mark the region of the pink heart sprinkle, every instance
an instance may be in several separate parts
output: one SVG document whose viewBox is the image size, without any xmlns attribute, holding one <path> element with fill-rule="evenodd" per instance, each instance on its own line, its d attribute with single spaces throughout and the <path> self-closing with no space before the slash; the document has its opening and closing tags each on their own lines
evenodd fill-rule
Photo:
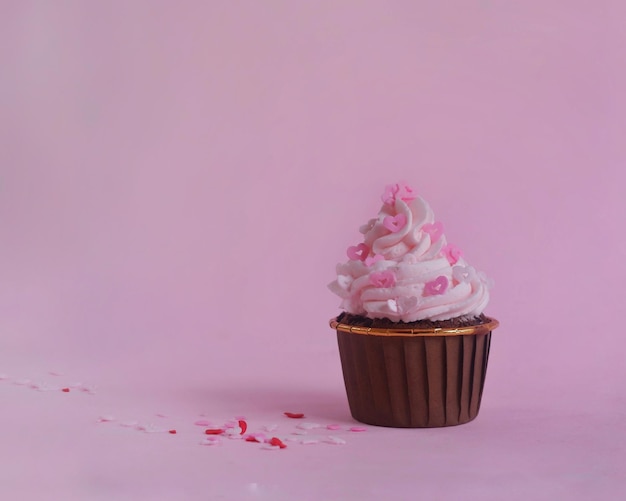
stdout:
<svg viewBox="0 0 626 501">
<path fill-rule="evenodd" d="M 347 250 L 347 254 L 349 259 L 354 260 L 359 260 L 364 261 L 369 253 L 369 248 L 365 243 L 361 243 L 356 246 L 350 246 Z"/>
<path fill-rule="evenodd" d="M 425 285 L 424 292 L 425 295 L 440 295 L 444 294 L 448 287 L 448 279 L 443 275 L 438 277 L 434 280 L 426 283 Z"/>
<path fill-rule="evenodd" d="M 394 286 L 396 282 L 396 277 L 394 273 L 389 270 L 384 270 L 386 271 L 377 272 L 370 274 L 369 281 L 373 286 L 383 288 L 389 288 Z"/>
<path fill-rule="evenodd" d="M 221 441 L 222 440 L 218 437 L 206 437 L 198 444 L 203 445 L 216 445 L 220 443 Z"/>
<path fill-rule="evenodd" d="M 198 420 L 193 423 L 193 424 L 197 426 L 200 426 L 207 427 L 211 426 L 211 422 L 207 420 Z"/>
<path fill-rule="evenodd" d="M 398 309 L 399 313 L 406 313 L 411 311 L 417 307 L 419 302 L 418 298 L 414 296 L 409 297 L 401 297 L 397 298 L 396 302 Z"/>
<path fill-rule="evenodd" d="M 405 226 L 407 222 L 407 218 L 404 214 L 400 213 L 395 216 L 386 216 L 383 220 L 383 226 L 387 229 L 393 233 L 397 233 L 399 231 Z"/>
<path fill-rule="evenodd" d="M 443 234 L 443 224 L 440 222 L 436 222 L 432 223 L 427 223 L 423 225 L 421 229 L 426 233 L 430 235 L 431 241 L 433 243 L 437 242 Z"/>
<path fill-rule="evenodd" d="M 452 265 L 456 264 L 462 255 L 462 251 L 459 248 L 452 244 L 448 244 L 443 247 L 441 251 L 443 254 Z"/>
<path fill-rule="evenodd" d="M 376 263 L 384 260 L 384 256 L 383 256 L 379 254 L 374 255 L 376 256 L 371 257 L 367 257 L 364 262 L 365 262 L 366 266 L 370 267 Z"/>
<path fill-rule="evenodd" d="M 417 196 L 415 192 L 409 185 L 405 184 L 401 184 L 397 193 L 396 196 L 399 196 L 400 199 L 408 203 L 416 198 Z"/>
<path fill-rule="evenodd" d="M 330 424 L 325 427 L 329 430 L 337 430 L 341 429 L 341 425 L 337 424 Z"/>
<path fill-rule="evenodd" d="M 380 197 L 383 203 L 391 206 L 395 205 L 396 195 L 400 189 L 399 184 L 394 184 L 390 185 L 387 185 L 384 190 L 383 195 Z"/>
<path fill-rule="evenodd" d="M 349 427 L 349 431 L 354 432 L 363 432 L 367 431 L 367 427 L 355 426 L 350 428 Z"/>
</svg>

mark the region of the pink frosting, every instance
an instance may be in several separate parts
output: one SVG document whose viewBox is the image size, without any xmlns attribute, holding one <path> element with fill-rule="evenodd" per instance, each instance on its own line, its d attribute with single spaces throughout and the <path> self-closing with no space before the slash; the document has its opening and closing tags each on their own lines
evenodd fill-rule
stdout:
<svg viewBox="0 0 626 501">
<path fill-rule="evenodd" d="M 452 244 L 448 244 L 441 223 L 435 220 L 430 206 L 407 185 L 396 184 L 386 187 L 383 197 L 384 203 L 377 218 L 372 219 L 360 229 L 364 236 L 363 242 L 348 249 L 349 261 L 337 265 L 337 278 L 328 287 L 342 299 L 341 308 L 350 313 L 373 318 L 387 318 L 393 321 L 409 322 L 426 319 L 437 321 L 451 318 L 476 316 L 482 313 L 489 300 L 489 289 L 485 275 L 478 272 L 465 261 L 459 248 Z"/>
</svg>

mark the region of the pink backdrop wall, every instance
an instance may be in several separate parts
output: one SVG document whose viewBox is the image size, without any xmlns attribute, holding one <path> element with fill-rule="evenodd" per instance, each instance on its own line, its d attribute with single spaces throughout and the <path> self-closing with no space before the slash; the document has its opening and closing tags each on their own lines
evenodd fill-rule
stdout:
<svg viewBox="0 0 626 501">
<path fill-rule="evenodd" d="M 292 402 L 317 408 L 326 418 L 348 419 L 334 337 L 327 324 L 339 301 L 325 288 L 346 249 L 358 236 L 357 228 L 377 211 L 383 185 L 404 178 L 425 197 L 470 261 L 496 280 L 488 311 L 503 324 L 495 335 L 479 432 L 487 437 L 497 429 L 526 443 L 539 433 L 555 484 L 532 459 L 537 449 L 506 463 L 507 451 L 484 451 L 485 465 L 500 464 L 508 483 L 486 478 L 466 495 L 486 496 L 494 489 L 512 489 L 532 498 L 582 491 L 568 476 L 593 471 L 582 492 L 612 492 L 620 483 L 611 465 L 624 457 L 624 340 L 619 327 L 626 275 L 624 225 L 626 74 L 622 62 L 626 44 L 622 2 L 484 1 L 173 2 L 4 2 L 0 10 L 0 251 L 1 371 L 23 377 L 54 367 L 99 382 L 111 409 L 159 405 L 194 411 L 207 402 L 224 412 L 260 412 Z M 55 462 L 59 448 L 40 444 L 23 447 L 33 413 L 66 423 L 73 441 L 97 432 L 68 425 L 84 408 L 71 404 L 53 412 L 36 397 L 5 388 L 12 415 L 2 418 L 22 432 L 3 437 L 15 458 L 35 450 L 42 461 L 13 469 L 7 492 L 27 492 L 31 474 L 70 467 L 71 459 Z M 361 474 L 348 468 L 336 484 L 336 499 L 349 499 Z M 286 480 L 274 484 L 286 499 L 295 499 L 300 479 L 285 462 Z M 62 475 L 47 486 L 68 497 L 80 479 Z M 205 493 L 202 475 L 187 479 L 182 471 L 168 487 L 186 483 Z M 386 486 L 402 500 L 415 485 L 396 479 Z M 527 470 L 547 484 L 513 483 L 514 473 Z M 556 425 L 568 424 L 567 433 L 552 444 Z M 369 493 L 384 492 L 383 483 L 371 480 Z M 117 454 L 111 445 L 101 444 L 98 455 Z M 67 457 L 84 457 L 85 449 L 78 445 Z M 591 449 L 589 462 L 569 463 Z M 438 492 L 435 483 L 425 483 L 424 492 Z M 170 452 L 185 465 L 185 452 Z M 153 464 L 151 476 L 168 466 Z"/>
</svg>

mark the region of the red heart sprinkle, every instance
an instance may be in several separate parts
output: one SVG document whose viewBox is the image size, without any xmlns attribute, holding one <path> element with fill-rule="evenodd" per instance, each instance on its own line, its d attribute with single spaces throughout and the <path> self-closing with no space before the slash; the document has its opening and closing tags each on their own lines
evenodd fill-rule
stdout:
<svg viewBox="0 0 626 501">
<path fill-rule="evenodd" d="M 384 270 L 386 271 L 376 272 L 371 274 L 369 280 L 370 284 L 374 285 L 376 287 L 385 288 L 389 288 L 394 286 L 396 282 L 396 277 L 394 273 L 389 270 Z"/>
<path fill-rule="evenodd" d="M 296 413 L 288 412 L 284 412 L 284 415 L 290 418 L 299 419 L 303 418 L 305 417 L 303 413 Z"/>
<path fill-rule="evenodd" d="M 64 388 L 60 391 L 65 392 L 70 392 L 70 388 Z"/>
<path fill-rule="evenodd" d="M 168 431 L 170 432 L 168 433 L 172 434 L 176 434 L 178 432 L 174 429 L 172 429 Z"/>
<path fill-rule="evenodd" d="M 210 435 L 220 435 L 224 433 L 224 430 L 222 429 L 206 429 L 205 432 L 205 434 Z"/>
<path fill-rule="evenodd" d="M 247 422 L 244 420 L 238 420 L 238 424 L 241 430 L 240 434 L 243 435 L 247 429 Z"/>
<path fill-rule="evenodd" d="M 280 439 L 276 437 L 272 437 L 272 438 L 269 442 L 270 445 L 274 446 L 278 446 L 282 449 L 286 448 L 287 447 Z"/>
<path fill-rule="evenodd" d="M 259 442 L 256 438 L 255 436 L 251 435 L 247 437 L 246 436 L 245 441 L 250 442 L 254 442 L 258 443 Z"/>
</svg>

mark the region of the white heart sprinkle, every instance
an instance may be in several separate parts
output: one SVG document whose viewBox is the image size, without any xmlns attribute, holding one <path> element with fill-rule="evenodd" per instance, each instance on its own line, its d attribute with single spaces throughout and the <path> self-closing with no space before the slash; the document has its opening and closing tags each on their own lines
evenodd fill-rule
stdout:
<svg viewBox="0 0 626 501">
<path fill-rule="evenodd" d="M 315 444 L 319 443 L 319 440 L 315 439 L 304 439 L 306 440 L 302 440 L 300 443 L 304 445 Z"/>
<path fill-rule="evenodd" d="M 119 423 L 119 426 L 124 427 L 130 427 L 128 428 L 134 427 L 138 427 L 138 422 L 136 421 L 125 421 Z"/>
<path fill-rule="evenodd" d="M 152 424 L 148 424 L 140 427 L 139 425 L 137 428 L 147 433 L 164 433 L 168 431 L 166 429 L 156 426 Z"/>
<path fill-rule="evenodd" d="M 328 443 L 336 445 L 345 445 L 346 441 L 343 439 L 339 437 L 333 436 L 328 436 L 325 440 L 326 443 Z"/>
<path fill-rule="evenodd" d="M 262 449 L 269 450 L 279 450 L 280 448 L 279 446 L 275 446 L 270 444 L 265 444 L 261 446 Z"/>
<path fill-rule="evenodd" d="M 298 425 L 297 424 L 297 428 L 305 430 L 309 430 L 319 428 L 321 427 L 321 425 L 317 423 L 309 422 L 305 422 Z"/>
</svg>

